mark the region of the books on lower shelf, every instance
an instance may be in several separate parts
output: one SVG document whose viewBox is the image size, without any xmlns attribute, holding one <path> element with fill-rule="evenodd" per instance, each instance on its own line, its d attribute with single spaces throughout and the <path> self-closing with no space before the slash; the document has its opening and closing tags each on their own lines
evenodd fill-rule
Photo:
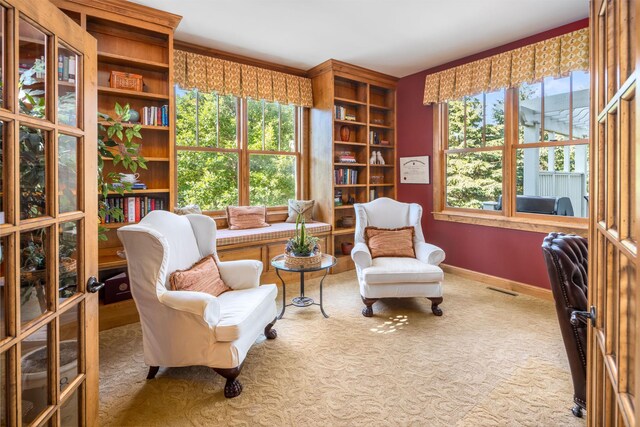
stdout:
<svg viewBox="0 0 640 427">
<path fill-rule="evenodd" d="M 152 106 L 148 107 L 143 107 L 141 110 L 140 119 L 142 125 L 159 126 L 169 126 L 168 105 L 164 105 L 161 107 Z"/>
<path fill-rule="evenodd" d="M 108 197 L 105 202 L 111 207 L 115 207 L 121 209 L 123 213 L 123 218 L 114 218 L 109 215 L 106 216 L 102 222 L 103 224 L 124 223 L 132 223 L 139 222 L 148 213 L 155 210 L 165 210 L 165 200 L 161 198 L 148 197 L 144 196 L 131 196 L 127 197 Z"/>
<path fill-rule="evenodd" d="M 339 169 L 334 169 L 334 177 L 336 185 L 344 185 L 357 184 L 358 171 L 354 169 L 344 168 Z"/>
</svg>

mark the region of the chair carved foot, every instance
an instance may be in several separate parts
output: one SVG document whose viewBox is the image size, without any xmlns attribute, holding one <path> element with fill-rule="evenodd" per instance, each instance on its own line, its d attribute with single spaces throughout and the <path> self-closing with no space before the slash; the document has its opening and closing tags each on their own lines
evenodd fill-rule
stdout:
<svg viewBox="0 0 640 427">
<path fill-rule="evenodd" d="M 432 303 L 431 308 L 434 315 L 439 316 L 443 316 L 443 311 L 437 306 L 443 302 L 443 298 L 441 297 L 435 297 L 431 298 L 432 297 L 428 298 Z"/>
<path fill-rule="evenodd" d="M 576 405 L 572 408 L 572 412 L 574 416 L 578 418 L 582 418 L 583 414 L 582 411 L 582 407 L 578 404 L 574 404 Z"/>
<path fill-rule="evenodd" d="M 147 381 L 148 380 L 154 379 L 159 370 L 159 366 L 150 366 L 149 369 L 147 377 Z"/>
<path fill-rule="evenodd" d="M 275 324 L 277 320 L 277 316 L 274 320 L 265 327 L 264 334 L 265 335 L 267 339 L 272 340 L 277 338 L 277 332 L 274 328 L 273 330 L 272 328 Z"/>
<path fill-rule="evenodd" d="M 362 309 L 362 315 L 365 317 L 372 317 L 373 315 L 373 310 L 372 308 L 373 304 L 378 300 L 376 299 L 372 299 L 361 296 L 362 300 L 366 307 Z"/>
<path fill-rule="evenodd" d="M 237 380 L 237 376 L 239 375 L 243 365 L 237 366 L 239 367 L 229 369 L 215 368 L 213 370 L 226 379 L 226 383 L 224 389 L 224 396 L 227 398 L 232 398 L 236 397 L 240 395 L 243 389 L 242 384 Z"/>
</svg>

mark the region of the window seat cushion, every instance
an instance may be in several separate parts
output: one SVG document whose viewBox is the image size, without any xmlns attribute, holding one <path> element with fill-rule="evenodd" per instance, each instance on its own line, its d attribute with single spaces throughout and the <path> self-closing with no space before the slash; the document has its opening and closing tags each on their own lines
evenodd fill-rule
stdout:
<svg viewBox="0 0 640 427">
<path fill-rule="evenodd" d="M 249 229 L 234 230 L 228 229 L 221 229 L 217 230 L 216 241 L 217 247 L 222 247 L 228 245 L 256 242 L 264 240 L 281 239 L 291 238 L 295 233 L 295 223 L 290 223 L 282 222 L 280 223 L 273 223 L 270 227 Z M 317 222 L 306 224 L 306 228 L 312 235 L 331 231 L 331 225 L 326 223 Z"/>
</svg>

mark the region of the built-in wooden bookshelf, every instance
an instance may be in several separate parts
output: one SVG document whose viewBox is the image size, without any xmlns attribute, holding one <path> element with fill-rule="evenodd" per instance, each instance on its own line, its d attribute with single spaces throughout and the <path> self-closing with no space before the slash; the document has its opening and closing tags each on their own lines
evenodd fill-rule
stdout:
<svg viewBox="0 0 640 427">
<path fill-rule="evenodd" d="M 351 197 L 357 203 L 370 201 L 378 197 L 396 198 L 396 78 L 335 60 L 329 60 L 308 71 L 313 83 L 314 107 L 311 112 L 311 148 L 310 194 L 317 204 L 317 219 L 334 225 L 330 248 L 339 260 L 334 272 L 354 268 L 350 257 L 342 254 L 341 243 L 353 242 L 355 228 L 348 222 L 345 226 L 345 217 L 355 217 L 353 205 L 347 203 Z M 357 176 L 347 182 L 336 182 L 335 172 L 350 170 L 355 171 Z M 385 164 L 369 164 L 372 152 L 380 152 Z M 350 152 L 355 158 L 355 163 L 344 162 L 340 156 Z M 343 205 L 336 204 L 336 196 L 341 193 Z M 341 130 L 345 127 L 349 129 L 348 140 Z M 337 114 L 336 110 L 341 107 L 345 115 Z"/>
<path fill-rule="evenodd" d="M 51 0 L 55 4 L 93 36 L 97 41 L 98 111 L 114 116 L 115 104 L 128 105 L 140 113 L 143 107 L 167 105 L 169 115 L 168 126 L 142 125 L 141 155 L 147 160 L 147 169 L 137 171 L 140 175 L 139 180 L 147 185 L 146 190 L 135 190 L 125 196 L 162 199 L 165 208 L 169 209 L 175 204 L 174 125 L 174 95 L 172 75 L 173 33 L 180 20 L 179 16 L 131 3 L 123 7 L 123 2 L 116 0 Z M 99 267 L 101 281 L 126 269 L 126 261 L 117 255 L 122 246 L 117 236 L 117 229 L 126 224 L 105 224 L 107 240 L 99 243 Z M 138 316 L 132 299 L 100 307 L 100 330 L 106 329 L 135 321 Z M 111 71 L 119 71 L 142 75 L 144 86 L 141 92 L 110 87 Z M 117 167 L 107 165 L 106 171 L 122 171 Z"/>
<path fill-rule="evenodd" d="M 129 104 L 132 110 L 139 112 L 146 106 L 162 107 L 167 104 L 170 116 L 168 126 L 142 125 L 141 155 L 147 160 L 147 169 L 138 170 L 140 181 L 146 184 L 147 189 L 133 191 L 124 197 L 154 198 L 163 201 L 163 205 L 167 210 L 175 203 L 174 186 L 175 169 L 173 153 L 174 149 L 173 112 L 174 95 L 171 71 L 172 67 L 173 33 L 180 17 L 147 8 L 141 16 L 143 6 L 133 5 L 134 10 L 124 11 L 120 2 L 113 0 L 97 2 L 86 0 L 57 0 L 53 2 L 97 39 L 98 57 L 97 71 L 98 79 L 98 111 L 114 116 L 116 103 L 122 105 Z M 113 269 L 126 267 L 126 262 L 116 255 L 121 246 L 115 231 L 124 224 L 111 223 L 106 225 L 108 240 L 99 243 L 99 269 L 109 275 Z M 117 71 L 143 75 L 143 92 L 110 87 L 111 71 Z M 105 168 L 106 172 L 123 170 L 107 162 Z"/>
</svg>

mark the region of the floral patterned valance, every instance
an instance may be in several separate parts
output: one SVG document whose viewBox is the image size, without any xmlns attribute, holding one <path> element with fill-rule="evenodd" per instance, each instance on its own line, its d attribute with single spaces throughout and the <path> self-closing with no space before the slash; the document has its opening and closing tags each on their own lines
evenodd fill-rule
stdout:
<svg viewBox="0 0 640 427">
<path fill-rule="evenodd" d="M 426 76 L 423 103 L 426 105 L 431 103 L 444 102 L 470 95 L 497 90 L 501 88 L 515 87 L 523 83 L 531 83 L 540 81 L 546 77 L 554 77 L 567 76 L 571 71 L 589 70 L 589 30 L 586 28 L 510 51 L 435 73 Z"/>
<path fill-rule="evenodd" d="M 174 49 L 174 82 L 186 89 L 197 89 L 206 92 L 211 92 L 215 91 L 222 94 L 229 94 L 239 97 L 247 97 L 285 104 L 292 104 L 308 108 L 313 107 L 312 84 L 310 79 L 293 75 L 224 60 L 212 57 Z"/>
</svg>

